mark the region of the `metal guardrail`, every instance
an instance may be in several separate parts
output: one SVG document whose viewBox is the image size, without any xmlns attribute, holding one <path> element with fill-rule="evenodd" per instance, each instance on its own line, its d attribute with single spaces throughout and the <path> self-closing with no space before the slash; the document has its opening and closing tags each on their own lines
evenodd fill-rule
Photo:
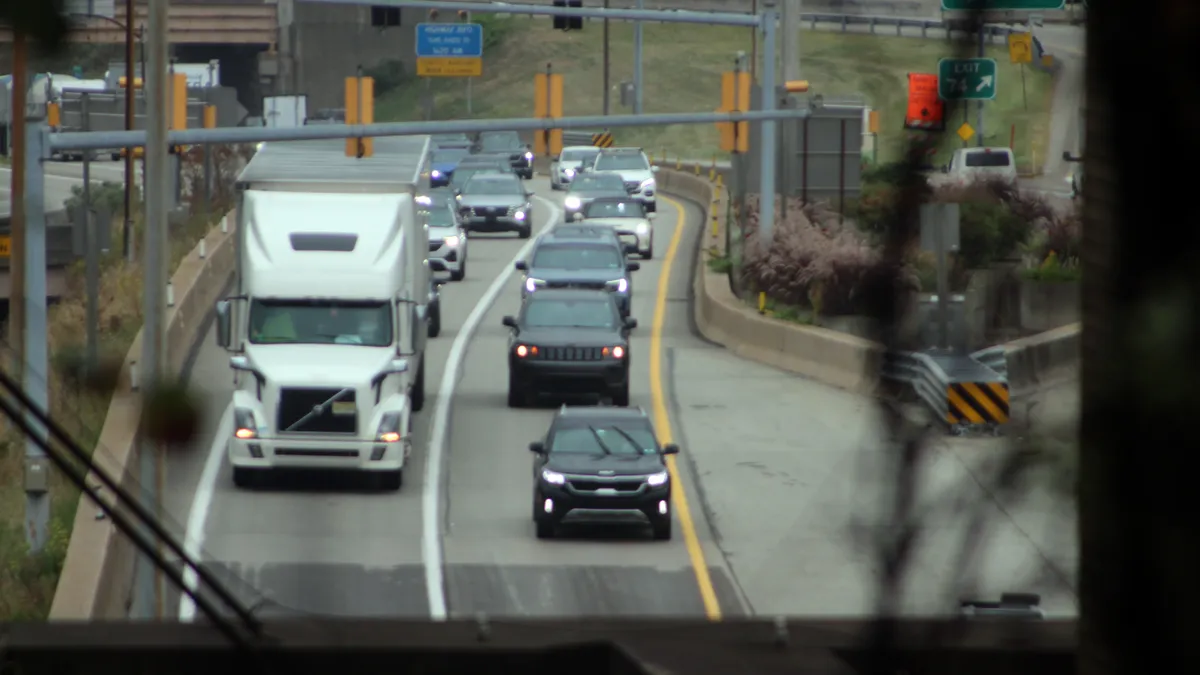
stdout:
<svg viewBox="0 0 1200 675">
<path fill-rule="evenodd" d="M 885 356 L 883 373 L 885 379 L 911 386 L 913 391 L 926 407 L 955 435 L 976 431 L 995 433 L 1009 421 L 1009 402 L 1005 346 L 996 346 L 967 355 L 943 355 L 918 352 L 891 352 Z"/>
<path fill-rule="evenodd" d="M 614 141 L 612 133 L 606 130 L 602 131 L 578 130 L 563 130 L 563 146 L 581 146 L 610 147 L 614 145 Z"/>
<path fill-rule="evenodd" d="M 1003 345 L 999 345 L 972 353 L 970 357 L 1001 376 L 1007 380 L 1008 373 L 1007 362 L 1007 347 Z"/>
</svg>

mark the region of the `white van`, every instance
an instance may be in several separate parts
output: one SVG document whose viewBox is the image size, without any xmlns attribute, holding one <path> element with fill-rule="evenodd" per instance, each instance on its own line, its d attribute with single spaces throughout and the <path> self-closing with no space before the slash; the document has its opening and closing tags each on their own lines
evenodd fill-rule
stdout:
<svg viewBox="0 0 1200 675">
<path fill-rule="evenodd" d="M 960 149 L 954 152 L 950 162 L 941 169 L 946 179 L 937 183 L 963 185 L 980 179 L 999 178 L 1013 182 L 1018 179 L 1014 154 L 1009 147 L 977 147 Z"/>
</svg>

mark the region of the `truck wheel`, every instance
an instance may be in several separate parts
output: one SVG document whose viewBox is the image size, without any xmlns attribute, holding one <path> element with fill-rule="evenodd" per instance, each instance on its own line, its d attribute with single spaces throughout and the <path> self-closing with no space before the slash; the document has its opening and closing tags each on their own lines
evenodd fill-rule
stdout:
<svg viewBox="0 0 1200 675">
<path fill-rule="evenodd" d="M 428 324 L 427 333 L 428 337 L 433 338 L 437 337 L 440 333 L 440 304 L 437 304 L 428 317 Z"/>
<path fill-rule="evenodd" d="M 424 355 L 422 355 L 418 368 L 417 378 L 410 396 L 413 412 L 419 412 L 424 408 L 425 400 L 425 364 Z"/>
<path fill-rule="evenodd" d="M 377 477 L 380 488 L 385 491 L 396 491 L 401 488 L 403 481 L 403 469 L 396 469 L 398 470 L 384 472 Z"/>
<path fill-rule="evenodd" d="M 236 487 L 244 489 L 251 489 L 259 486 L 260 482 L 261 474 L 258 470 L 234 466 L 233 469 L 233 481 Z"/>
<path fill-rule="evenodd" d="M 653 240 L 651 239 L 646 249 L 640 252 L 641 257 L 645 260 L 649 260 L 653 259 Z"/>
<path fill-rule="evenodd" d="M 450 276 L 450 280 L 456 282 L 462 281 L 465 277 L 466 273 L 466 262 L 465 257 L 460 266 L 459 270 L 455 271 L 451 271 Z"/>
<path fill-rule="evenodd" d="M 525 407 L 527 399 L 526 393 L 524 389 L 516 379 L 510 373 L 508 386 L 507 403 L 508 407 L 513 408 L 520 408 Z"/>
</svg>

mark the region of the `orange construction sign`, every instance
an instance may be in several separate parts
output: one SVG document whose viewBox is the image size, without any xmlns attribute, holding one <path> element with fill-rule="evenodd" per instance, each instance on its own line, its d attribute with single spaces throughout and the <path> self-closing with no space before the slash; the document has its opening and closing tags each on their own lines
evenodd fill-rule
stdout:
<svg viewBox="0 0 1200 675">
<path fill-rule="evenodd" d="M 938 78 L 936 74 L 908 73 L 908 103 L 904 124 L 905 128 L 932 131 L 940 131 L 945 129 L 945 106 L 938 93 Z"/>
</svg>

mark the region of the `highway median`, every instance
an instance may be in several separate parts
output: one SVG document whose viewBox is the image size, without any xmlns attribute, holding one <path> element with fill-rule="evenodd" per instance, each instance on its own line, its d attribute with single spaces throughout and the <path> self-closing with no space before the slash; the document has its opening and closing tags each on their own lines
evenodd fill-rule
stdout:
<svg viewBox="0 0 1200 675">
<path fill-rule="evenodd" d="M 819 326 L 807 325 L 761 314 L 733 293 L 727 273 L 714 271 L 708 263 L 712 247 L 722 248 L 729 193 L 708 177 L 721 177 L 721 184 L 728 184 L 729 171 L 705 165 L 672 164 L 672 168 L 661 167 L 658 176 L 660 191 L 694 202 L 703 212 L 706 230 L 696 252 L 693 311 L 696 327 L 705 338 L 723 346 L 738 356 L 783 369 L 840 389 L 863 394 L 875 392 L 878 383 L 883 346 L 861 337 Z M 1009 385 L 1014 396 L 1025 395 L 1073 376 L 1078 364 L 1080 324 L 1075 323 L 1004 343 Z"/>
</svg>

